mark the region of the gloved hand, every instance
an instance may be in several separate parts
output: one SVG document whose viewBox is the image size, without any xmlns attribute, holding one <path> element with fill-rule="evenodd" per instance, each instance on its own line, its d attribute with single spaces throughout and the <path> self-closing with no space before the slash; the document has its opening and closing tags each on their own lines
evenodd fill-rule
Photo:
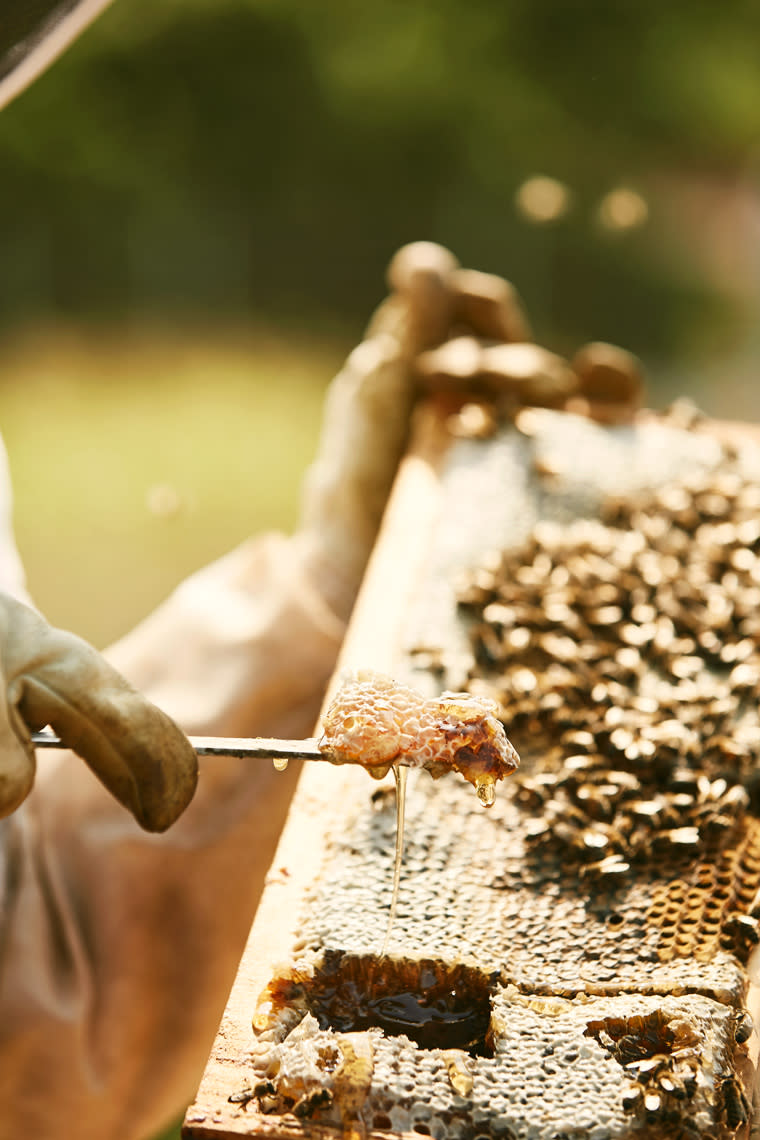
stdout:
<svg viewBox="0 0 760 1140">
<path fill-rule="evenodd" d="M 401 248 L 391 261 L 386 275 L 392 292 L 372 317 L 364 337 L 333 381 L 327 394 L 318 453 L 305 481 L 302 512 L 294 542 L 303 554 L 305 571 L 323 599 L 341 620 L 348 619 L 409 433 L 412 407 L 416 392 L 415 361 L 419 353 L 446 338 L 454 310 L 453 280 L 458 264 L 451 252 L 432 242 L 415 242 Z"/>
<path fill-rule="evenodd" d="M 292 537 L 270 534 L 249 541 L 184 581 L 163 605 L 107 653 L 117 668 L 189 731 L 196 734 L 298 736 L 312 731 L 408 436 L 418 380 L 417 364 L 421 353 L 447 340 L 453 328 L 491 339 L 529 337 L 529 330 L 512 287 L 497 277 L 461 269 L 453 255 L 435 243 L 416 242 L 399 249 L 388 269 L 389 295 L 371 319 L 365 336 L 328 388 L 317 456 L 306 477 L 300 521 Z"/>
<path fill-rule="evenodd" d="M 170 718 L 140 695 L 88 644 L 74 635 L 50 627 L 37 612 L 4 593 L 0 593 L 0 690 L 5 690 L 5 701 L 0 703 L 0 818 L 14 811 L 30 792 L 35 777 L 35 753 L 29 739 L 30 733 L 50 724 L 67 746 L 79 754 L 112 795 L 125 806 L 147 831 L 164 831 L 181 813 L 193 797 L 197 778 L 197 758 L 190 744 Z"/>
<path fill-rule="evenodd" d="M 366 335 L 329 386 L 316 459 L 307 475 L 300 521 L 292 537 L 270 534 L 253 539 L 186 580 L 156 612 L 108 652 L 110 661 L 189 731 L 196 734 L 298 736 L 312 731 L 408 435 L 416 387 L 414 364 L 419 353 L 447 336 L 457 296 L 451 282 L 458 264 L 452 254 L 434 243 L 418 242 L 401 248 L 387 271 L 391 293 L 372 318 Z M 251 420 L 255 432 L 255 409 L 252 405 Z"/>
</svg>

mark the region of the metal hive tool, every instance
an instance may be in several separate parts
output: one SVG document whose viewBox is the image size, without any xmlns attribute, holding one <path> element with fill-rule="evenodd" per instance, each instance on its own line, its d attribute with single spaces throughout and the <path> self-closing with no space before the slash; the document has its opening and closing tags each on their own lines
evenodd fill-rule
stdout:
<svg viewBox="0 0 760 1140">
<path fill-rule="evenodd" d="M 652 419 L 632 427 L 606 428 L 564 413 L 532 410 L 488 440 L 449 439 L 433 421 L 426 454 L 446 453 L 438 478 L 415 459 L 399 489 L 348 650 L 349 662 L 381 667 L 429 691 L 465 687 L 497 698 L 523 765 L 487 813 L 459 782 L 416 774 L 408 797 L 404 867 L 397 916 L 387 959 L 380 959 L 389 902 L 395 819 L 393 797 L 357 771 L 342 772 L 339 792 L 318 772 L 306 773 L 300 821 L 286 835 L 204 1083 L 186 1121 L 187 1136 L 297 1136 L 336 1128 L 350 1135 L 397 1133 L 441 1140 L 736 1136 L 751 1127 L 757 1037 L 752 1027 L 754 951 L 759 931 L 753 908 L 760 883 L 760 798 L 754 772 L 760 739 L 760 623 L 754 603 L 760 586 L 760 530 L 759 447 L 725 447 L 715 435 Z M 388 571 L 414 531 L 395 609 L 379 626 L 366 610 L 388 591 Z M 420 1025 L 414 994 L 441 1009 L 441 1026 Z"/>
</svg>

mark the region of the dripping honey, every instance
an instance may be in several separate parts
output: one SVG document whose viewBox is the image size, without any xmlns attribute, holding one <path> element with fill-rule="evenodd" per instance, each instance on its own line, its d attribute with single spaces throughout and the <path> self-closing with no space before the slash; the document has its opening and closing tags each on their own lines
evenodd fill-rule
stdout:
<svg viewBox="0 0 760 1140">
<path fill-rule="evenodd" d="M 397 765 L 393 767 L 396 795 L 396 826 L 395 849 L 392 891 L 387 927 L 382 949 L 381 956 L 385 956 L 391 937 L 392 929 L 396 914 L 400 882 L 401 867 L 403 858 L 405 813 L 407 780 L 407 769 Z"/>
</svg>

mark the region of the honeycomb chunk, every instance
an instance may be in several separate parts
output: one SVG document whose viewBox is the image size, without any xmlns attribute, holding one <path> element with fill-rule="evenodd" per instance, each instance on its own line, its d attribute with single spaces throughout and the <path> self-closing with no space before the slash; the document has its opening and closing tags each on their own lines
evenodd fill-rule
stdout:
<svg viewBox="0 0 760 1140">
<path fill-rule="evenodd" d="M 357 671 L 348 676 L 323 718 L 323 735 L 319 743 L 320 750 L 334 763 L 358 763 L 380 778 L 395 764 L 426 768 L 434 779 L 449 771 L 457 771 L 475 787 L 482 802 L 488 806 L 493 802 L 495 782 L 512 773 L 519 765 L 519 758 L 498 718 L 496 702 L 469 694 L 447 693 L 431 699 L 383 674 L 367 671 Z"/>
</svg>

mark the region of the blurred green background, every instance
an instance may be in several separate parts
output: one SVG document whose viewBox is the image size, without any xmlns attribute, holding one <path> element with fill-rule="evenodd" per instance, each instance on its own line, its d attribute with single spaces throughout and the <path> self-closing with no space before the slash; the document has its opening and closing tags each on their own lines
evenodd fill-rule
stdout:
<svg viewBox="0 0 760 1140">
<path fill-rule="evenodd" d="M 287 0 L 118 0 L 49 72 L 0 114 L 0 417 L 15 481 L 17 531 L 34 595 L 49 617 L 103 645 L 127 629 L 187 573 L 262 528 L 293 526 L 301 474 L 314 451 L 323 389 L 383 293 L 384 267 L 399 244 L 421 238 L 444 242 L 467 265 L 510 277 L 524 297 L 539 340 L 564 353 L 591 338 L 618 342 L 643 358 L 655 407 L 685 392 L 714 414 L 759 420 L 760 168 L 760 6 L 748 0 L 600 0 L 332 1 L 328 6 Z"/>
<path fill-rule="evenodd" d="M 0 411 L 16 483 L 18 532 L 34 593 L 51 618 L 102 644 L 124 631 L 186 573 L 262 527 L 293 525 L 299 479 L 314 449 L 323 387 L 382 295 L 384 267 L 399 244 L 420 238 L 442 241 L 467 265 L 504 274 L 520 288 L 540 341 L 567 353 L 589 338 L 618 342 L 644 358 L 656 407 L 683 391 L 717 414 L 760 418 L 760 399 L 754 381 L 760 277 L 760 67 L 760 7 L 749 2 L 582 0 L 575 2 L 378 0 L 370 6 L 335 0 L 328 7 L 288 0 L 117 0 L 49 72 L 0 114 Z"/>
</svg>

